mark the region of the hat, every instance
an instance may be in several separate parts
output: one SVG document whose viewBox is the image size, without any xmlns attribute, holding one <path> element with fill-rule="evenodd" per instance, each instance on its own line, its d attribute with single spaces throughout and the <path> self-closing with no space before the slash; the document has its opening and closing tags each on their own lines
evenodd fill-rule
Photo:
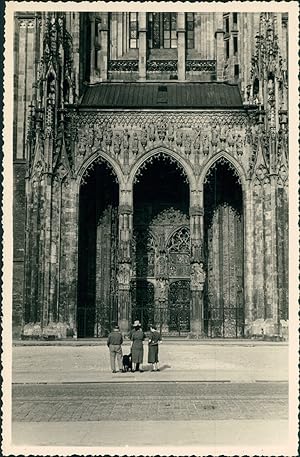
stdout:
<svg viewBox="0 0 300 457">
<path fill-rule="evenodd" d="M 119 330 L 119 326 L 117 325 L 115 325 L 114 328 L 114 330 Z"/>
<path fill-rule="evenodd" d="M 141 325 L 139 321 L 140 320 L 136 320 L 135 322 L 134 320 L 133 327 L 141 326 L 139 325 Z"/>
</svg>

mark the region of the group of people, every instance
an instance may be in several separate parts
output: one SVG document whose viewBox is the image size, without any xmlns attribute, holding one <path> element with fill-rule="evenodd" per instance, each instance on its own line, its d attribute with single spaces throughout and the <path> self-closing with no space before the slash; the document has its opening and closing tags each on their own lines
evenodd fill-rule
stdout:
<svg viewBox="0 0 300 457">
<path fill-rule="evenodd" d="M 130 338 L 132 342 L 130 355 L 124 356 L 122 350 L 123 337 L 118 326 L 116 325 L 113 330 L 108 336 L 107 343 L 110 353 L 110 361 L 112 373 L 117 373 L 116 366 L 116 358 L 118 364 L 119 372 L 125 372 L 129 369 L 133 372 L 137 371 L 139 372 L 143 372 L 142 366 L 144 354 L 143 340 L 145 340 L 146 336 L 141 327 L 140 321 L 136 320 L 133 325 L 133 329 L 130 334 Z M 159 362 L 158 358 L 159 346 L 161 339 L 160 333 L 156 329 L 154 325 L 150 325 L 150 334 L 148 342 L 148 363 L 152 365 L 152 371 L 159 371 Z"/>
</svg>

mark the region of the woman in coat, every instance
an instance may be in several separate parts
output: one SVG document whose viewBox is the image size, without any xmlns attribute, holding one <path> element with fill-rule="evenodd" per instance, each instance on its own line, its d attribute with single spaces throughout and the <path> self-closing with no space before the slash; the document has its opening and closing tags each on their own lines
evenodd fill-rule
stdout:
<svg viewBox="0 0 300 457">
<path fill-rule="evenodd" d="M 144 333 L 141 328 L 139 320 L 135 321 L 133 325 L 134 329 L 131 333 L 132 346 L 131 350 L 132 362 L 132 370 L 133 372 L 137 370 L 141 372 L 143 372 L 141 364 L 143 363 L 143 341 L 145 337 Z"/>
<path fill-rule="evenodd" d="M 159 345 L 161 341 L 161 337 L 159 332 L 158 332 L 154 326 L 151 326 L 150 329 L 151 332 L 149 341 L 148 354 L 148 363 L 152 363 L 152 371 L 160 371 L 158 365 L 159 361 L 158 357 Z"/>
</svg>

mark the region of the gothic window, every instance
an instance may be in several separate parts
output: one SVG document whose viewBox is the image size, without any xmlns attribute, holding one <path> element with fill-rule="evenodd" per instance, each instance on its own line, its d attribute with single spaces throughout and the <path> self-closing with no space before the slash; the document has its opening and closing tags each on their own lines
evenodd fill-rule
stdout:
<svg viewBox="0 0 300 457">
<path fill-rule="evenodd" d="M 188 49 L 193 49 L 194 47 L 194 13 L 187 13 L 186 16 L 186 44 Z"/>
<path fill-rule="evenodd" d="M 171 238 L 168 243 L 169 269 L 169 273 L 171 277 L 184 277 L 189 276 L 190 272 L 190 232 L 188 227 L 182 227 L 176 231 Z"/>
<path fill-rule="evenodd" d="M 129 44 L 130 48 L 134 48 L 134 49 L 138 48 L 138 13 L 129 13 Z"/>
<path fill-rule="evenodd" d="M 150 277 L 154 276 L 155 252 L 155 242 L 152 234 L 144 231 L 135 231 L 133 239 L 133 251 L 132 255 L 133 259 L 133 270 L 135 273 L 136 277 Z"/>
<path fill-rule="evenodd" d="M 156 13 L 148 13 L 148 38 L 149 48 L 177 48 L 177 13 Z"/>
</svg>

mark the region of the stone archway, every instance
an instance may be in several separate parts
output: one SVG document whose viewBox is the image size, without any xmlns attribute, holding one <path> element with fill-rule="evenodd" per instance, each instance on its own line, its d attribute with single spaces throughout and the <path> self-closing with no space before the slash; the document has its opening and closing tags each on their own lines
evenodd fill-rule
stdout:
<svg viewBox="0 0 300 457">
<path fill-rule="evenodd" d="M 190 280 L 190 272 L 189 255 L 190 251 L 189 224 L 189 200 L 190 192 L 188 178 L 181 164 L 173 158 L 164 153 L 150 156 L 135 173 L 135 181 L 133 187 L 133 260 L 133 280 L 132 284 L 136 287 L 147 282 L 153 284 L 154 296 L 154 312 L 142 311 L 140 306 L 134 304 L 142 315 L 152 316 L 151 318 L 164 334 L 169 334 L 170 312 L 168 304 L 170 284 L 176 280 Z M 188 256 L 186 268 L 175 268 L 174 258 L 181 255 L 181 251 L 175 251 L 178 246 L 172 245 L 175 249 L 170 253 L 170 240 L 173 240 L 173 236 L 179 229 L 188 230 L 188 243 L 183 254 Z M 133 296 L 140 297 L 140 302 L 148 301 L 142 297 L 142 291 L 148 291 L 149 287 L 132 290 Z M 136 309 L 132 309 L 132 318 L 137 314 Z"/>
<path fill-rule="evenodd" d="M 207 271 L 207 281 L 204 293 L 204 329 L 206 334 L 211 337 L 242 337 L 244 332 L 244 236 L 243 197 L 242 187 L 238 173 L 231 163 L 222 156 L 209 169 L 204 180 L 204 254 Z"/>
<path fill-rule="evenodd" d="M 104 336 L 110 331 L 112 324 L 118 321 L 117 299 L 118 219 L 119 191 L 119 183 L 113 168 L 104 159 L 93 161 L 82 176 L 79 194 L 79 207 L 78 264 L 77 307 L 77 323 L 78 337 L 95 337 Z"/>
</svg>

